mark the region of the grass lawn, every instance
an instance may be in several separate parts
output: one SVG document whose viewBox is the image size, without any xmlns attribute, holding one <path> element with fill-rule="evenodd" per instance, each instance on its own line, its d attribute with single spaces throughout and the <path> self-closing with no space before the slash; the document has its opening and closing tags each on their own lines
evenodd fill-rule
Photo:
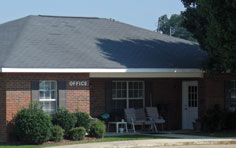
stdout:
<svg viewBox="0 0 236 148">
<path fill-rule="evenodd" d="M 46 147 L 62 145 L 77 144 L 88 143 L 103 142 L 120 141 L 137 140 L 155 139 L 169 138 L 168 137 L 156 136 L 137 135 L 128 135 L 126 136 L 122 136 L 110 137 L 106 137 L 103 139 L 92 140 L 86 141 L 76 141 L 68 143 L 56 143 L 52 144 L 36 145 L 18 145 L 20 146 L 12 145 L 1 145 L 0 143 L 0 148 L 35 148 Z"/>
<path fill-rule="evenodd" d="M 223 137 L 221 138 L 226 137 L 236 137 L 236 131 L 221 131 L 219 132 L 200 132 L 188 133 L 184 133 L 182 134 L 191 135 L 202 136 L 217 137 Z"/>
</svg>

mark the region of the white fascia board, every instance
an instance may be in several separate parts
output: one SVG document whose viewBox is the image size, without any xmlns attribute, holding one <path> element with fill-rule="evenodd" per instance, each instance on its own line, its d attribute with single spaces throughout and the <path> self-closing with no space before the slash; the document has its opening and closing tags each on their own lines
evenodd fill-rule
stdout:
<svg viewBox="0 0 236 148">
<path fill-rule="evenodd" d="M 132 73 L 89 73 L 89 77 L 92 78 L 203 78 L 204 74 L 203 72 L 134 72 Z"/>
<path fill-rule="evenodd" d="M 136 68 L 118 69 L 114 69 L 96 68 L 1 68 L 0 72 L 7 73 L 47 73 L 138 73 L 143 72 L 141 73 L 152 72 L 152 73 L 165 72 L 172 73 L 185 72 L 189 73 L 190 72 L 202 73 L 203 71 L 199 69 L 185 69 L 161 68 Z"/>
</svg>

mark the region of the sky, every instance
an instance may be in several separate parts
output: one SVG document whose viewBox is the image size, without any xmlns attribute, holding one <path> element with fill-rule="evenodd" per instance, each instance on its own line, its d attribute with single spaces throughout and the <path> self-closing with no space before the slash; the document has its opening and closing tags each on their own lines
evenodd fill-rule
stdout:
<svg viewBox="0 0 236 148">
<path fill-rule="evenodd" d="M 48 15 L 71 16 L 81 16 L 92 17 L 111 18 L 121 22 L 127 23 L 136 26 L 151 30 L 155 30 L 157 26 L 157 21 L 159 17 L 165 14 L 169 16 L 172 14 L 180 14 L 180 12 L 184 10 L 183 3 L 182 5 L 181 0 L 0 0 L 0 24 L 19 18 L 30 15 Z"/>
</svg>

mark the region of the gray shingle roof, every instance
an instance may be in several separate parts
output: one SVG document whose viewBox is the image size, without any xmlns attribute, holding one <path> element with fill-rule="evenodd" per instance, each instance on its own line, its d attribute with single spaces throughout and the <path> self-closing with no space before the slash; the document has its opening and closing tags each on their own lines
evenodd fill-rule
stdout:
<svg viewBox="0 0 236 148">
<path fill-rule="evenodd" d="M 133 26 L 108 19 L 100 18 L 72 17 L 46 16 L 29 16 L 9 22 L 0 25 L 0 67 L 9 68 L 199 68 L 202 62 L 207 56 L 206 52 L 202 51 L 197 44 L 184 40 L 172 37 Z"/>
</svg>

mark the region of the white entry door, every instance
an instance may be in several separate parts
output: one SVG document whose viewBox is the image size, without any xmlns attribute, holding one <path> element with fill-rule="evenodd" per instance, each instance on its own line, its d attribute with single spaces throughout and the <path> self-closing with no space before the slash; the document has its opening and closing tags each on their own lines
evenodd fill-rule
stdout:
<svg viewBox="0 0 236 148">
<path fill-rule="evenodd" d="M 193 123 L 198 117 L 198 82 L 196 81 L 183 81 L 182 84 L 182 129 L 193 129 L 192 121 Z"/>
</svg>

